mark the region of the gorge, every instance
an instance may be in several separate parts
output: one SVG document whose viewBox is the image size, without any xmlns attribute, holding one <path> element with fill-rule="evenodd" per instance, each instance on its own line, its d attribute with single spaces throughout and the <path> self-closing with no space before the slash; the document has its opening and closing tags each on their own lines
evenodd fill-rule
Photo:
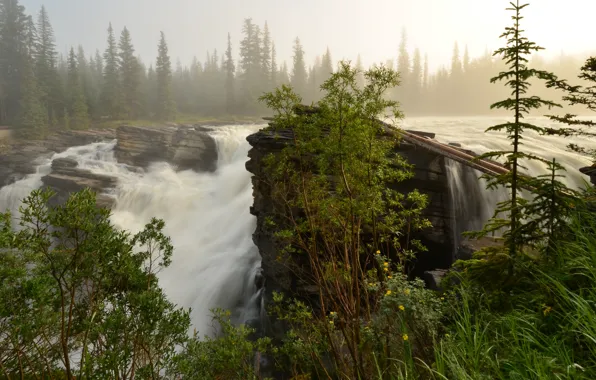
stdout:
<svg viewBox="0 0 596 380">
<path fill-rule="evenodd" d="M 43 142 L 18 144 L 0 156 L 0 184 L 5 185 L 0 191 L 0 209 L 17 211 L 20 200 L 32 190 L 46 185 L 57 191 L 56 201 L 64 200 L 70 192 L 90 187 L 98 193 L 98 204 L 112 208 L 112 221 L 118 227 L 136 232 L 154 216 L 165 220 L 167 234 L 171 236 L 175 249 L 172 265 L 159 275 L 161 284 L 172 301 L 184 307 L 192 307 L 192 325 L 204 335 L 212 332 L 210 309 L 219 307 L 232 310 L 235 320 L 253 323 L 259 316 L 264 284 L 267 292 L 278 290 L 306 295 L 313 290 L 301 285 L 281 262 L 277 261 L 275 243 L 265 224 L 265 215 L 269 212 L 268 190 L 262 179 L 262 158 L 281 148 L 284 139 L 259 131 L 264 125 L 228 125 L 224 126 L 190 125 L 143 127 L 125 126 L 112 130 L 62 133 Z M 416 167 L 416 176 L 403 186 L 419 189 L 430 196 L 431 202 L 425 213 L 434 225 L 421 236 L 430 250 L 420 258 L 419 275 L 428 270 L 448 268 L 456 258 L 465 258 L 473 248 L 461 241 L 461 231 L 479 228 L 490 215 L 496 202 L 503 197 L 503 192 L 488 192 L 474 170 L 404 143 L 399 149 Z M 443 142 L 457 142 L 478 152 L 506 143 L 480 134 L 487 121 L 469 120 L 450 121 L 405 120 L 408 128 L 436 134 Z M 574 169 L 586 164 L 552 142 L 551 151 L 569 167 L 569 184 L 579 187 L 584 178 Z M 536 137 L 535 145 L 544 150 L 550 142 Z M 433 277 L 431 272 L 428 281 L 432 286 Z"/>
</svg>

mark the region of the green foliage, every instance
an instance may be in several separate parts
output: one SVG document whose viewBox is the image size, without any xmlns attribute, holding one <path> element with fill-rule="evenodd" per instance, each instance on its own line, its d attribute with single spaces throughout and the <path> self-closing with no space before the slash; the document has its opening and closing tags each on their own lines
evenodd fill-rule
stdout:
<svg viewBox="0 0 596 380">
<path fill-rule="evenodd" d="M 184 351 L 174 359 L 169 371 L 170 375 L 178 377 L 211 380 L 222 379 L 239 380 L 262 379 L 256 375 L 260 368 L 255 363 L 258 359 L 259 353 L 266 352 L 270 343 L 268 338 L 262 338 L 255 341 L 250 340 L 250 335 L 255 331 L 245 326 L 233 326 L 230 321 L 230 313 L 222 310 L 214 310 L 214 320 L 221 328 L 222 336 L 214 338 L 205 335 L 204 340 L 200 340 L 196 333 L 186 346 Z"/>
<path fill-rule="evenodd" d="M 549 163 L 539 157 L 521 151 L 524 130 L 528 130 L 543 134 L 546 129 L 523 121 L 524 117 L 532 110 L 545 106 L 551 108 L 559 105 L 551 101 L 527 94 L 530 87 L 529 79 L 533 77 L 545 80 L 554 80 L 554 75 L 545 71 L 533 69 L 527 66 L 529 54 L 543 49 L 527 39 L 520 28 L 521 12 L 527 5 L 520 5 L 518 0 L 508 10 L 514 11 L 513 26 L 507 27 L 501 37 L 507 41 L 507 45 L 495 51 L 494 55 L 500 55 L 507 64 L 509 68 L 490 80 L 493 83 L 504 80 L 511 91 L 511 97 L 493 104 L 490 108 L 505 109 L 513 113 L 513 121 L 507 122 L 490 127 L 487 131 L 503 131 L 511 141 L 511 150 L 489 152 L 480 156 L 479 159 L 505 157 L 505 166 L 511 170 L 488 179 L 488 187 L 493 188 L 503 186 L 510 190 L 510 199 L 498 205 L 494 216 L 480 232 L 472 234 L 472 236 L 483 236 L 505 229 L 503 236 L 510 260 L 510 277 L 512 273 L 512 264 L 524 247 L 533 243 L 542 226 L 531 218 L 537 215 L 531 213 L 538 210 L 548 219 L 555 220 L 561 205 L 552 198 L 536 198 L 531 206 L 520 195 L 521 189 L 544 189 L 544 182 L 521 174 L 524 160 L 536 160 Z M 553 172 L 551 183 L 556 178 L 555 171 L 562 167 L 553 162 L 551 168 Z M 551 189 L 561 188 L 553 183 Z M 524 219 L 530 219 L 530 223 L 524 223 Z M 504 213 L 506 217 L 498 217 Z M 554 215 L 547 214 L 554 211 Z"/>
<path fill-rule="evenodd" d="M 565 80 L 552 79 L 547 86 L 562 90 L 568 94 L 562 98 L 571 105 L 579 105 L 583 106 L 592 112 L 596 111 L 596 57 L 590 57 L 581 68 L 581 72 L 579 78 L 586 81 L 591 85 L 585 86 L 575 86 L 571 85 Z M 549 115 L 551 119 L 568 125 L 570 127 L 564 128 L 551 128 L 547 129 L 546 133 L 552 135 L 558 135 L 566 137 L 573 136 L 595 137 L 596 133 L 593 132 L 588 128 L 596 126 L 595 122 L 591 120 L 580 119 L 575 115 L 567 114 L 563 116 L 559 116 Z M 594 162 L 596 162 L 596 150 L 592 148 L 588 148 L 572 144 L 567 145 L 571 150 L 585 154 L 591 157 Z"/>
<path fill-rule="evenodd" d="M 19 228 L 16 232 L 11 224 L 11 215 L 5 214 L 0 218 L 1 288 L 3 302 L 0 306 L 0 371 L 6 376 L 39 376 L 53 378 L 61 367 L 67 378 L 79 377 L 90 378 L 155 378 L 173 358 L 175 347 L 185 342 L 190 322 L 188 312 L 177 308 L 167 300 L 157 283 L 156 274 L 171 261 L 172 247 L 169 239 L 162 234 L 163 222 L 155 219 L 142 231 L 133 236 L 118 230 L 109 222 L 109 211 L 97 208 L 94 194 L 90 189 L 74 194 L 63 205 L 47 206 L 53 194 L 50 190 L 34 191 L 25 201 L 20 210 Z"/>
<path fill-rule="evenodd" d="M 427 203 L 427 197 L 416 191 L 404 194 L 396 190 L 399 182 L 412 177 L 411 167 L 395 150 L 398 142 L 391 133 L 386 133 L 378 119 L 388 114 L 395 119 L 401 117 L 396 102 L 386 99 L 384 93 L 399 83 L 396 71 L 382 67 L 373 68 L 365 73 L 367 85 L 360 89 L 357 82 L 358 72 L 345 62 L 341 62 L 338 69 L 321 87 L 324 93 L 316 108 L 300 106 L 301 98 L 289 87 L 284 85 L 272 93 L 264 95 L 262 99 L 275 114 L 272 131 L 291 131 L 292 141 L 279 153 L 270 156 L 265 163 L 273 200 L 278 210 L 268 225 L 273 228 L 292 267 L 301 280 L 316 287 L 319 304 L 313 312 L 300 302 L 294 303 L 289 314 L 277 313 L 279 319 L 287 320 L 293 327 L 290 343 L 282 350 L 290 364 L 302 357 L 307 361 L 294 367 L 295 375 L 316 372 L 320 376 L 329 371 L 353 378 L 368 378 L 373 372 L 376 360 L 386 369 L 393 353 L 403 352 L 403 336 L 407 324 L 387 333 L 397 339 L 392 343 L 387 341 L 381 347 L 387 350 L 385 356 L 375 358 L 363 335 L 364 326 L 379 328 L 396 315 L 383 320 L 381 314 L 394 312 L 383 292 L 391 290 L 395 280 L 405 281 L 400 274 L 417 250 L 424 249 L 410 234 L 431 224 L 419 215 Z M 339 317 L 336 332 L 328 327 L 336 322 L 324 318 L 332 311 Z M 386 262 L 373 253 L 382 249 L 387 252 Z M 416 346 L 417 356 L 427 351 Z M 427 311 L 428 319 L 435 315 Z"/>
<path fill-rule="evenodd" d="M 438 379 L 591 379 L 596 376 L 596 293 L 594 285 L 596 281 L 596 218 L 588 205 L 579 204 L 571 216 L 568 233 L 553 244 L 553 262 L 526 263 L 527 281 L 506 294 L 500 294 L 499 298 L 508 300 L 509 307 L 505 308 L 487 297 L 483 287 L 489 279 L 471 279 L 467 273 L 463 274 L 463 285 L 454 289 L 454 295 L 449 300 L 451 318 L 447 332 L 436 348 L 436 362 L 434 368 Z"/>
</svg>

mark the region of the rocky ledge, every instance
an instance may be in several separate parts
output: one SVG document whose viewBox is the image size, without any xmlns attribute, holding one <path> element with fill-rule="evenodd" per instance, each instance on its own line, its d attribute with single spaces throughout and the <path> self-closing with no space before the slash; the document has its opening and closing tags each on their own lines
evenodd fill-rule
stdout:
<svg viewBox="0 0 596 380">
<path fill-rule="evenodd" d="M 122 126 L 117 129 L 117 136 L 118 142 L 114 152 L 118 162 L 143 168 L 147 168 L 152 162 L 167 162 L 176 166 L 178 170 L 215 171 L 217 164 L 218 155 L 216 142 L 207 132 L 211 129 L 200 126 L 186 126 L 170 125 L 155 127 Z"/>
<path fill-rule="evenodd" d="M 395 185 L 398 191 L 407 192 L 416 189 L 429 196 L 429 204 L 423 215 L 432 222 L 432 227 L 423 231 L 417 236 L 429 250 L 419 255 L 413 271 L 414 275 L 422 277 L 425 271 L 449 268 L 454 260 L 470 254 L 464 247 L 460 247 L 454 232 L 461 228 L 455 225 L 447 175 L 446 158 L 408 143 L 402 142 L 396 151 L 414 165 L 414 178 Z M 262 266 L 267 284 L 267 292 L 278 291 L 296 295 L 301 298 L 310 298 L 316 291 L 310 284 L 302 283 L 292 268 L 307 266 L 307 262 L 301 263 L 301 255 L 283 259 L 279 257 L 280 247 L 268 223 L 271 217 L 276 214 L 276 206 L 272 203 L 271 192 L 263 166 L 263 158 L 272 153 L 276 153 L 292 142 L 292 130 L 267 131 L 263 130 L 246 137 L 252 148 L 248 154 L 249 160 L 246 164 L 247 170 L 253 174 L 252 178 L 254 202 L 250 212 L 257 217 L 257 225 L 252 239 L 259 249 L 262 259 Z M 409 131 L 430 138 L 434 138 L 433 134 Z"/>
<path fill-rule="evenodd" d="M 113 140 L 116 136 L 116 131 L 113 129 L 101 129 L 99 130 L 73 131 L 65 131 L 53 134 L 44 140 L 15 141 L 9 144 L 3 145 L 0 150 L 0 187 L 4 186 L 22 178 L 27 175 L 34 173 L 41 159 L 45 159 L 50 157 L 55 153 L 59 153 L 73 146 L 87 145 L 94 142 L 107 141 Z"/>
<path fill-rule="evenodd" d="M 115 187 L 117 183 L 117 179 L 111 176 L 94 174 L 87 170 L 78 168 L 78 162 L 73 158 L 57 158 L 52 161 L 51 169 L 51 173 L 41 178 L 44 185 L 56 191 L 57 195 L 53 199 L 53 203 L 61 203 L 67 200 L 70 193 L 76 192 L 88 188 L 96 192 L 97 196 L 97 205 L 104 207 L 113 207 L 114 198 L 108 194 L 109 190 Z"/>
</svg>

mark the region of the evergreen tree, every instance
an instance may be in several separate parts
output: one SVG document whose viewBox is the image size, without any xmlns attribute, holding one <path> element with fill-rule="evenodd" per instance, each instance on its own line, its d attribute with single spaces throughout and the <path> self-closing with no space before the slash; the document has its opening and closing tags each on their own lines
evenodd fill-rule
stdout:
<svg viewBox="0 0 596 380">
<path fill-rule="evenodd" d="M 105 64 L 103 73 L 102 104 L 102 110 L 105 114 L 107 116 L 113 119 L 119 118 L 122 101 L 122 95 L 118 67 L 118 49 L 115 38 L 113 29 L 111 23 L 109 25 L 108 32 L 107 47 L 104 53 L 104 60 Z"/>
<path fill-rule="evenodd" d="M 119 45 L 119 50 L 118 63 L 121 82 L 122 100 L 121 110 L 124 116 L 129 119 L 135 119 L 139 114 L 141 104 L 139 91 L 140 81 L 140 66 L 138 61 L 134 54 L 134 49 L 131 38 L 130 33 L 125 26 L 121 34 Z"/>
<path fill-rule="evenodd" d="M 572 105 L 580 105 L 592 112 L 596 112 L 596 57 L 589 57 L 581 68 L 579 78 L 585 81 L 588 84 L 584 86 L 578 85 L 571 85 L 565 80 L 554 79 L 549 82 L 548 87 L 556 88 L 564 91 L 566 94 L 562 99 Z M 595 121 L 588 119 L 581 119 L 574 115 L 569 113 L 562 116 L 549 115 L 549 119 L 568 125 L 568 127 L 562 128 L 548 128 L 545 133 L 551 135 L 558 135 L 567 137 L 572 136 L 579 136 L 591 138 L 596 137 L 596 133 L 593 129 L 596 125 Z M 588 155 L 596 164 L 596 149 L 592 147 L 586 147 L 575 144 L 569 144 L 567 147 L 573 151 Z"/>
<path fill-rule="evenodd" d="M 279 85 L 284 84 L 289 85 L 290 83 L 290 79 L 288 66 L 286 61 L 284 61 L 281 67 L 279 74 Z"/>
<path fill-rule="evenodd" d="M 84 94 L 83 87 L 81 83 L 76 56 L 73 48 L 71 46 L 68 62 L 68 80 L 67 87 L 68 91 L 69 103 L 67 108 L 69 117 L 68 119 L 70 124 L 68 127 L 72 129 L 87 129 L 89 126 L 89 119 L 87 103 Z"/>
<path fill-rule="evenodd" d="M 317 89 L 326 81 L 330 78 L 333 72 L 333 64 L 331 54 L 329 48 L 327 47 L 326 51 L 322 58 L 319 70 L 317 81 Z"/>
<path fill-rule="evenodd" d="M 64 107 L 62 89 L 62 84 L 57 69 L 57 56 L 54 33 L 46 9 L 42 6 L 38 16 L 37 26 L 38 36 L 38 43 L 36 49 L 36 75 L 42 102 L 48 111 L 48 116 L 53 125 L 58 121 L 54 120 L 60 116 Z"/>
<path fill-rule="evenodd" d="M 242 98 L 246 111 L 249 112 L 257 106 L 257 99 L 263 87 L 261 82 L 262 76 L 261 62 L 262 58 L 260 51 L 260 32 L 258 27 L 252 23 L 252 19 L 249 18 L 244 20 L 244 23 L 242 31 L 244 36 L 240 43 L 240 60 L 239 64 L 241 71 L 240 77 L 242 82 Z"/>
<path fill-rule="evenodd" d="M 468 47 L 466 44 L 463 59 L 463 70 L 466 74 L 469 71 L 470 67 L 470 58 L 468 48 Z"/>
<path fill-rule="evenodd" d="M 508 172 L 489 179 L 488 184 L 489 188 L 504 186 L 510 189 L 510 199 L 499 204 L 494 215 L 481 232 L 472 235 L 481 236 L 506 228 L 503 236 L 511 259 L 515 259 L 518 253 L 531 239 L 530 235 L 537 232 L 527 230 L 523 224 L 525 219 L 533 217 L 523 212 L 527 202 L 520 197 L 521 189 L 536 188 L 536 182 L 519 172 L 523 160 L 537 160 L 537 157 L 520 150 L 523 130 L 532 130 L 542 134 L 546 129 L 523 121 L 524 117 L 533 109 L 537 109 L 543 106 L 551 107 L 559 105 L 551 101 L 543 100 L 536 96 L 526 95 L 530 87 L 529 78 L 534 78 L 552 80 L 556 78 L 549 72 L 533 69 L 527 66 L 528 56 L 532 53 L 543 49 L 523 36 L 523 32 L 520 27 L 521 12 L 528 4 L 520 5 L 518 0 L 507 10 L 512 10 L 515 14 L 512 18 L 514 22 L 512 27 L 507 27 L 501 37 L 507 41 L 506 46 L 495 51 L 494 55 L 501 56 L 508 66 L 507 70 L 501 72 L 490 80 L 492 84 L 505 79 L 507 85 L 511 90 L 511 97 L 493 104 L 490 108 L 505 109 L 513 113 L 513 121 L 504 123 L 489 127 L 487 131 L 504 131 L 511 142 L 511 150 L 488 152 L 480 158 L 497 158 L 505 157 L 505 166 L 509 168 Z M 513 261 L 510 261 L 509 276 L 512 276 Z M 507 214 L 507 218 L 499 218 L 500 214 Z"/>
<path fill-rule="evenodd" d="M 265 90 L 268 91 L 272 88 L 270 78 L 271 78 L 272 64 L 272 53 L 271 38 L 267 22 L 265 22 L 262 38 L 262 44 L 260 49 L 261 59 L 261 67 L 263 79 L 264 87 Z"/>
<path fill-rule="evenodd" d="M 271 54 L 271 86 L 272 88 L 276 88 L 278 84 L 278 75 L 279 77 L 278 71 L 276 55 L 276 50 L 275 45 L 272 41 Z"/>
<path fill-rule="evenodd" d="M 89 115 L 95 114 L 95 107 L 93 87 L 93 70 L 92 68 L 95 64 L 94 60 L 92 57 L 88 60 L 85 54 L 84 49 L 80 44 L 77 50 L 77 57 L 76 57 L 79 75 L 84 96 L 87 103 L 87 107 L 89 111 Z"/>
<path fill-rule="evenodd" d="M 48 122 L 48 114 L 46 109 L 41 101 L 42 95 L 37 85 L 32 62 L 26 59 L 22 68 L 22 90 L 17 124 L 22 135 L 29 136 L 41 137 L 47 132 Z"/>
<path fill-rule="evenodd" d="M 28 15 L 27 20 L 26 45 L 27 53 L 28 57 L 36 57 L 36 51 L 38 42 L 38 38 L 37 31 L 35 24 L 32 17 Z"/>
<path fill-rule="evenodd" d="M 412 105 L 410 110 L 417 111 L 421 109 L 421 104 L 420 106 L 422 91 L 422 61 L 420 57 L 420 51 L 417 47 L 414 51 L 414 58 L 412 61 L 412 73 L 410 83 L 410 93 Z"/>
<path fill-rule="evenodd" d="M 428 55 L 426 54 L 425 53 L 424 62 L 423 77 L 422 82 L 422 86 L 425 90 L 428 88 L 429 74 L 428 59 Z"/>
<path fill-rule="evenodd" d="M 234 78 L 235 66 L 233 61 L 231 39 L 230 33 L 228 33 L 228 37 L 227 48 L 225 55 L 224 69 L 226 74 L 226 110 L 229 115 L 235 110 L 234 87 Z"/>
<path fill-rule="evenodd" d="M 293 66 L 291 80 L 291 85 L 294 89 L 296 93 L 304 97 L 307 93 L 307 76 L 306 64 L 304 58 L 304 51 L 299 39 L 298 37 L 295 39 L 293 51 L 294 52 L 293 59 Z"/>
<path fill-rule="evenodd" d="M 28 86 L 23 80 L 24 70 L 29 62 L 27 47 L 27 34 L 28 18 L 25 14 L 23 6 L 19 4 L 18 0 L 0 0 L 0 83 L 2 87 L 0 93 L 2 97 L 0 103 L 0 123 L 10 123 L 14 122 L 17 116 L 21 114 L 21 85 Z"/>
<path fill-rule="evenodd" d="M 407 111 L 410 106 L 410 100 L 408 97 L 410 90 L 411 66 L 409 54 L 407 48 L 407 33 L 404 27 L 402 31 L 401 41 L 399 46 L 397 66 L 397 70 L 400 76 L 400 86 L 395 88 L 394 91 L 396 95 L 395 97 Z"/>
<path fill-rule="evenodd" d="M 160 120 L 172 120 L 175 118 L 176 110 L 176 106 L 173 99 L 172 88 L 172 73 L 171 64 L 164 32 L 161 33 L 160 41 L 158 47 L 158 54 L 156 62 L 157 99 L 156 110 L 156 117 Z"/>
<path fill-rule="evenodd" d="M 460 57 L 459 49 L 458 44 L 456 41 L 454 44 L 452 59 L 451 64 L 451 76 L 457 81 L 461 79 L 463 69 L 462 68 L 462 63 Z"/>
<path fill-rule="evenodd" d="M 93 105 L 91 109 L 93 118 L 100 118 L 104 114 L 102 108 L 101 100 L 103 88 L 104 80 L 104 71 L 103 58 L 99 50 L 96 50 L 94 59 L 93 60 L 93 64 L 90 63 L 92 74 L 92 93 L 90 101 Z"/>
</svg>

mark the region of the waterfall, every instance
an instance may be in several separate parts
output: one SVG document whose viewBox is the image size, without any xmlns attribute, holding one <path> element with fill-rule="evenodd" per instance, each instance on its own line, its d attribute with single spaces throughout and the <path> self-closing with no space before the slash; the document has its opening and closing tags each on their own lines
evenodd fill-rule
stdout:
<svg viewBox="0 0 596 380">
<path fill-rule="evenodd" d="M 255 305 L 254 297 L 256 290 L 254 279 L 260 264 L 260 256 L 252 241 L 256 220 L 248 211 L 253 201 L 252 196 L 251 175 L 245 168 L 249 146 L 245 138 L 263 126 L 225 126 L 214 128 L 210 133 L 215 139 L 218 149 L 218 165 L 215 173 L 197 173 L 191 170 L 180 171 L 166 163 L 155 163 L 145 171 L 134 170 L 116 161 L 113 150 L 116 141 L 71 148 L 46 160 L 37 168 L 37 172 L 0 190 L 0 209 L 18 210 L 19 202 L 32 191 L 42 185 L 42 177 L 50 172 L 52 159 L 67 156 L 76 160 L 79 168 L 89 170 L 96 174 L 112 175 L 118 179 L 118 184 L 111 194 L 115 199 L 111 219 L 115 226 L 136 233 L 153 217 L 162 218 L 166 222 L 165 234 L 171 237 L 174 248 L 171 266 L 163 270 L 159 275 L 160 283 L 170 300 L 182 307 L 191 308 L 192 325 L 200 335 L 214 335 L 211 308 L 231 309 L 237 321 L 255 313 L 246 311 L 247 305 Z"/>
<path fill-rule="evenodd" d="M 451 217 L 453 249 L 454 254 L 457 252 L 462 240 L 462 233 L 468 231 L 477 231 L 482 229 L 484 225 L 493 215 L 498 203 L 506 200 L 509 195 L 508 191 L 504 188 L 486 190 L 487 182 L 478 171 L 453 160 L 445 158 L 445 163 L 449 192 L 451 203 L 450 207 L 451 213 Z"/>
</svg>

